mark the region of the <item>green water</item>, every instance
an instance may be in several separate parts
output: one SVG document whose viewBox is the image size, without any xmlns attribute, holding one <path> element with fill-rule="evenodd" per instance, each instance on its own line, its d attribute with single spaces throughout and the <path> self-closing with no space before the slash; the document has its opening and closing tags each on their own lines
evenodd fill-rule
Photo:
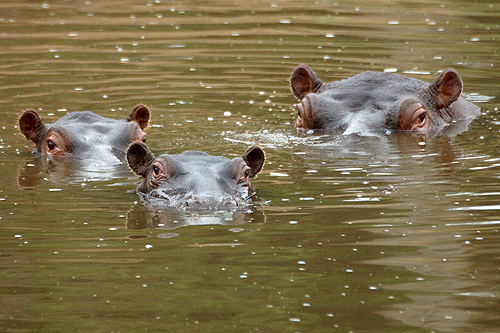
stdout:
<svg viewBox="0 0 500 333">
<path fill-rule="evenodd" d="M 500 320 L 500 230 L 499 75 L 500 5 L 490 1 L 159 1 L 1 1 L 0 14 L 0 332 L 135 331 L 259 331 L 270 332 L 391 331 L 497 331 Z M 147 143 L 155 153 L 195 150 L 232 157 L 241 155 L 249 145 L 258 144 L 267 152 L 265 168 L 253 182 L 258 196 L 249 210 L 230 212 L 200 212 L 158 211 L 142 204 L 134 191 L 139 179 L 123 165 L 101 169 L 68 165 L 50 165 L 31 154 L 32 146 L 18 131 L 17 120 L 23 109 L 35 108 L 47 123 L 71 111 L 89 110 L 111 118 L 125 118 L 136 103 L 145 103 L 152 111 Z M 290 126 L 296 113 L 288 79 L 294 67 L 301 63 L 309 64 L 324 81 L 338 80 L 366 70 L 391 71 L 431 82 L 442 68 L 454 67 L 463 78 L 465 97 L 481 106 L 482 114 L 465 132 L 453 137 L 426 138 L 394 134 L 352 137 L 298 133 Z"/>
</svg>

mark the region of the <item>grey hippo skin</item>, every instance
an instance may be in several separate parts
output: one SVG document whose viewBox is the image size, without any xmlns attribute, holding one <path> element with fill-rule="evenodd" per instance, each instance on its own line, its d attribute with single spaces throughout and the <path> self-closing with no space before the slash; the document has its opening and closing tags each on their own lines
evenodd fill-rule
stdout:
<svg viewBox="0 0 500 333">
<path fill-rule="evenodd" d="M 137 188 L 137 192 L 142 199 L 161 205 L 183 209 L 207 209 L 211 210 L 230 209 L 247 206 L 253 195 L 250 179 L 256 176 L 262 169 L 265 159 L 264 151 L 258 146 L 249 147 L 242 156 L 231 159 L 220 156 L 213 156 L 201 151 L 188 151 L 175 155 L 163 154 L 155 158 L 145 143 L 137 141 L 131 144 L 126 154 L 130 168 L 138 175 L 143 177 L 142 181 Z"/>
<path fill-rule="evenodd" d="M 144 131 L 149 122 L 150 112 L 145 105 L 139 104 L 133 110 L 126 119 L 117 120 L 103 117 L 88 111 L 72 112 L 62 117 L 52 124 L 45 124 L 35 110 L 26 110 L 19 119 L 19 127 L 22 134 L 28 139 L 35 143 L 34 152 L 50 159 L 62 156 L 71 156 L 80 159 L 100 160 L 104 163 L 125 163 L 125 151 L 130 143 L 137 140 L 145 141 L 146 135 Z"/>
<path fill-rule="evenodd" d="M 313 71 L 307 65 L 298 65 L 291 75 L 290 83 L 293 94 L 301 101 L 297 106 L 298 114 L 294 124 L 297 128 L 333 130 L 338 133 L 348 133 L 376 130 L 409 131 L 424 133 L 438 132 L 453 123 L 459 121 L 471 120 L 480 114 L 480 108 L 461 97 L 463 83 L 458 73 L 452 69 L 446 69 L 430 84 L 420 80 L 396 74 L 381 72 L 364 72 L 346 79 L 329 83 L 323 83 Z"/>
</svg>

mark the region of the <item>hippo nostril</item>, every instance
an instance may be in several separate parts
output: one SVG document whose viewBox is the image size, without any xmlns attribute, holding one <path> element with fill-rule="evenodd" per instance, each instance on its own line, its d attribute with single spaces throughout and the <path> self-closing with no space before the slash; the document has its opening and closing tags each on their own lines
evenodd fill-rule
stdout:
<svg viewBox="0 0 500 333">
<path fill-rule="evenodd" d="M 298 116 L 298 117 L 302 118 L 304 113 L 304 107 L 303 102 L 299 102 L 301 103 L 297 104 Z"/>
<path fill-rule="evenodd" d="M 308 119 L 310 116 L 310 103 L 308 99 L 309 98 L 303 98 L 301 102 L 297 105 L 298 115 L 295 123 L 296 127 L 306 127 L 304 126 L 308 123 Z"/>
</svg>

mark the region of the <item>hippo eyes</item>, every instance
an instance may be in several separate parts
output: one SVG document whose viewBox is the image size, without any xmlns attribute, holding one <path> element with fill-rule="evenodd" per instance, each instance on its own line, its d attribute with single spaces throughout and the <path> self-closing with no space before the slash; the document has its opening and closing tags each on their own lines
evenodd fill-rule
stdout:
<svg viewBox="0 0 500 333">
<path fill-rule="evenodd" d="M 59 155 L 64 155 L 67 151 L 68 147 L 65 141 L 64 137 L 57 133 L 52 133 L 46 138 L 44 150 L 46 154 L 50 156 Z"/>
<path fill-rule="evenodd" d="M 250 173 L 250 167 L 246 165 L 238 172 L 240 172 L 238 177 L 236 178 L 237 180 L 237 184 L 240 185 L 244 186 L 248 186 L 248 184 Z"/>
<path fill-rule="evenodd" d="M 47 146 L 50 151 L 54 150 L 56 148 L 56 144 L 51 140 L 48 140 L 47 142 Z"/>
<path fill-rule="evenodd" d="M 422 106 L 415 110 L 413 114 L 413 119 L 412 126 L 411 130 L 416 131 L 421 131 L 427 129 L 429 126 L 429 121 L 428 114 L 424 107 Z"/>
<path fill-rule="evenodd" d="M 154 162 L 152 166 L 153 175 L 156 179 L 157 178 L 164 176 L 165 174 L 163 165 L 159 162 Z"/>
</svg>

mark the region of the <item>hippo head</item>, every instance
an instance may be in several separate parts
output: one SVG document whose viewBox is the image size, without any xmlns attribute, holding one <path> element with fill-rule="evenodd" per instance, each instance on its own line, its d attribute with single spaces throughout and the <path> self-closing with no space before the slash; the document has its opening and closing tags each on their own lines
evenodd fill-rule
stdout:
<svg viewBox="0 0 500 333">
<path fill-rule="evenodd" d="M 155 158 L 149 149 L 144 143 L 137 141 L 130 145 L 126 154 L 130 168 L 138 175 L 143 177 L 141 184 L 136 188 L 141 197 L 162 205 L 184 209 L 201 209 L 218 210 L 233 209 L 248 204 L 254 193 L 249 193 L 252 189 L 250 179 L 257 175 L 262 169 L 265 158 L 263 150 L 256 146 L 251 147 L 240 157 L 230 159 L 219 156 L 212 156 L 200 151 L 189 151 L 176 155 L 163 154 Z"/>
<path fill-rule="evenodd" d="M 307 65 L 300 65 L 293 71 L 290 81 L 292 92 L 301 102 L 297 105 L 298 115 L 294 123 L 297 128 L 310 129 L 329 129 L 342 133 L 360 132 L 374 130 L 412 131 L 424 133 L 440 130 L 456 121 L 470 120 L 480 114 L 480 108 L 460 97 L 463 84 L 459 75 L 454 69 L 446 69 L 430 84 L 420 80 L 390 73 L 365 72 L 344 80 L 330 83 L 323 83 Z"/>
<path fill-rule="evenodd" d="M 145 141 L 146 135 L 143 130 L 147 127 L 150 115 L 148 108 L 142 104 L 136 106 L 130 114 L 127 119 L 119 120 L 106 118 L 87 111 L 69 113 L 52 124 L 44 124 L 38 114 L 33 110 L 26 110 L 19 119 L 19 127 L 21 132 L 28 139 L 34 142 L 36 146 L 34 152 L 51 159 L 60 156 L 71 156 L 83 159 L 99 160 L 106 163 L 123 161 L 125 151 L 130 142 L 137 140 Z"/>
</svg>

